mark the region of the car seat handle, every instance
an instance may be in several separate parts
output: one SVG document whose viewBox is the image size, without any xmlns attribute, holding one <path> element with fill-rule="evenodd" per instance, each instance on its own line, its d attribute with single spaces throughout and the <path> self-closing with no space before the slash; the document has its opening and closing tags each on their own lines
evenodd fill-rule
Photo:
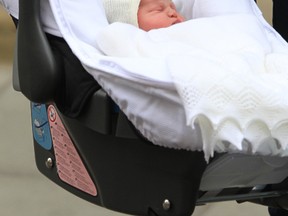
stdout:
<svg viewBox="0 0 288 216">
<path fill-rule="evenodd" d="M 55 95 L 57 87 L 60 81 L 61 75 L 59 68 L 56 63 L 50 46 L 41 25 L 40 14 L 40 0 L 19 0 L 19 19 L 17 33 L 16 62 L 14 65 L 16 70 L 18 71 L 19 83 L 21 92 L 31 101 L 39 103 L 44 103 L 52 101 Z"/>
</svg>

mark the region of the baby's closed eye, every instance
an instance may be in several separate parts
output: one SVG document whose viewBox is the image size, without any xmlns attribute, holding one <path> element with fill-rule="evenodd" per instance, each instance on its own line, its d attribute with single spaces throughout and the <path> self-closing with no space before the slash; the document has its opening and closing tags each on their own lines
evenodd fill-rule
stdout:
<svg viewBox="0 0 288 216">
<path fill-rule="evenodd" d="M 150 11 L 153 12 L 162 12 L 164 10 L 164 6 L 158 5 L 152 8 L 151 9 Z"/>
</svg>

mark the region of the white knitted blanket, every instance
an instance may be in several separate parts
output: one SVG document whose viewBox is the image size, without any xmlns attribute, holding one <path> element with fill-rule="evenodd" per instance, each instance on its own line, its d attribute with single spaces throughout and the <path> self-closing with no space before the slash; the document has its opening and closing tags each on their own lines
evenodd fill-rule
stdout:
<svg viewBox="0 0 288 216">
<path fill-rule="evenodd" d="M 217 143 L 223 141 L 234 145 L 235 149 L 242 151 L 247 143 L 251 143 L 253 154 L 258 149 L 258 145 L 266 139 L 276 139 L 282 149 L 287 149 L 288 138 L 288 48 L 265 32 L 262 25 L 254 15 L 244 14 L 233 14 L 213 17 L 194 19 L 172 27 L 148 32 L 140 31 L 136 34 L 130 33 L 129 27 L 123 31 L 123 24 L 113 24 L 101 31 L 97 39 L 100 50 L 108 56 L 127 57 L 147 57 L 165 59 L 166 67 L 172 78 L 184 105 L 188 125 L 194 127 L 195 120 L 200 125 L 203 139 L 203 148 L 207 158 L 213 155 L 214 151 L 225 151 L 225 149 L 219 149 Z"/>
</svg>

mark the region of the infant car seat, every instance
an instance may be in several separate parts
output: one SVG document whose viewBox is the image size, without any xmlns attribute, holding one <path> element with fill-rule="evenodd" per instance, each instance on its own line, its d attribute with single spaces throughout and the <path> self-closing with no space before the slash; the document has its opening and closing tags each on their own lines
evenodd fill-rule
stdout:
<svg viewBox="0 0 288 216">
<path fill-rule="evenodd" d="M 39 16 L 40 8 L 38 0 L 19 0 L 19 18 L 13 76 L 13 85 L 15 89 L 22 92 L 31 102 L 32 127 L 36 162 L 39 171 L 61 187 L 86 200 L 109 209 L 133 215 L 176 216 L 188 216 L 193 213 L 195 206 L 217 201 L 236 200 L 240 202 L 247 201 L 284 208 L 288 208 L 286 197 L 288 186 L 288 158 L 254 156 L 235 154 L 217 154 L 207 165 L 202 152 L 196 152 L 170 149 L 154 145 L 141 136 L 128 120 L 124 114 L 116 109 L 114 103 L 102 89 L 96 90 L 91 96 L 79 115 L 71 117 L 61 110 L 55 99 L 59 93 L 59 86 L 65 82 L 64 70 L 61 66 L 61 58 L 67 58 L 63 56 L 59 58 L 59 54 L 51 42 L 56 37 L 45 34 L 42 29 Z M 74 64 L 80 64 L 63 39 L 58 38 L 68 51 L 67 55 L 72 56 L 68 61 Z"/>
</svg>

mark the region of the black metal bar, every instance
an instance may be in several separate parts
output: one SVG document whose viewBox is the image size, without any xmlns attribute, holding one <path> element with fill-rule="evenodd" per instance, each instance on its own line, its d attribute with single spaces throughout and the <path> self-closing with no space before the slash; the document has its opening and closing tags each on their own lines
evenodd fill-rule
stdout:
<svg viewBox="0 0 288 216">
<path fill-rule="evenodd" d="M 201 198 L 197 200 L 196 205 L 203 205 L 208 203 L 217 202 L 230 201 L 234 200 L 241 201 L 247 201 L 256 199 L 271 198 L 279 197 L 288 194 L 288 191 L 271 191 L 269 192 L 253 192 L 246 194 L 227 195 L 222 196 L 208 197 Z"/>
</svg>

